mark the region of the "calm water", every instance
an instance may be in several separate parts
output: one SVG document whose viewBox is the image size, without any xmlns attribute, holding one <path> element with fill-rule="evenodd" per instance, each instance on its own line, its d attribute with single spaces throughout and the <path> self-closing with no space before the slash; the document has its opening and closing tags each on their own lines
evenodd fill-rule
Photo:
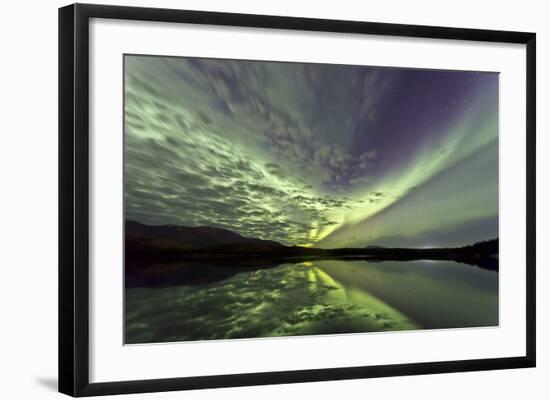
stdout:
<svg viewBox="0 0 550 401">
<path fill-rule="evenodd" d="M 140 286 L 126 290 L 126 343 L 137 343 L 261 337 L 422 329 L 473 327 L 498 325 L 498 272 L 458 263 L 435 261 L 389 262 L 343 261 L 321 261 L 292 264 L 283 264 L 273 268 L 242 272 L 221 280 L 204 284 L 159 286 L 150 288 Z M 180 266 L 174 265 L 169 271 L 207 267 Z"/>
</svg>

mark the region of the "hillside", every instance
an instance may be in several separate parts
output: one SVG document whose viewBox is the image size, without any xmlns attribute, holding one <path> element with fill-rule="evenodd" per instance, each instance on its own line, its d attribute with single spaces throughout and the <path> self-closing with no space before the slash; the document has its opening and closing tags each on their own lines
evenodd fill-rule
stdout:
<svg viewBox="0 0 550 401">
<path fill-rule="evenodd" d="M 491 270 L 498 271 L 498 239 L 489 240 L 458 248 L 441 248 L 425 249 L 403 248 L 387 248 L 376 246 L 361 248 L 322 249 L 282 245 L 276 242 L 244 237 L 228 230 L 208 227 L 187 227 L 171 225 L 151 226 L 127 220 L 126 225 L 125 258 L 125 280 L 128 287 L 151 285 L 203 284 L 223 280 L 240 272 L 272 268 L 284 263 L 294 263 L 319 260 L 363 260 L 371 262 L 426 260 L 450 260 Z"/>
<path fill-rule="evenodd" d="M 273 241 L 245 237 L 228 230 L 209 227 L 187 227 L 171 225 L 151 226 L 131 221 L 126 221 L 126 240 L 125 251 L 127 260 L 140 261 L 207 261 L 226 264 L 250 264 L 252 259 L 270 264 L 277 260 L 350 259 L 362 259 L 375 261 L 390 260 L 400 261 L 425 259 L 436 260 L 453 260 L 497 270 L 498 266 L 498 238 L 457 248 L 388 248 L 373 246 L 362 248 L 319 249 L 295 246 L 289 247 Z"/>
<path fill-rule="evenodd" d="M 125 237 L 127 241 L 134 241 L 138 240 L 149 242 L 149 245 L 161 249 L 197 249 L 228 245 L 265 245 L 273 247 L 282 247 L 278 242 L 244 237 L 232 231 L 219 228 L 202 226 L 203 227 L 191 227 L 172 225 L 148 225 L 133 221 L 127 220 L 125 224 Z"/>
</svg>

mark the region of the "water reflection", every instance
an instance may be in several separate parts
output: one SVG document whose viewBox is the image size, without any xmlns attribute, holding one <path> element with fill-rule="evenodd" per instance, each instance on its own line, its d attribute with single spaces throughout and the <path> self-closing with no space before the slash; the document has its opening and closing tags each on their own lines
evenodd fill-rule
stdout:
<svg viewBox="0 0 550 401">
<path fill-rule="evenodd" d="M 489 326 L 498 324 L 498 273 L 454 262 L 383 262 L 375 263 L 363 261 L 320 261 L 295 264 L 282 264 L 277 267 L 241 272 L 204 284 L 191 280 L 188 285 L 181 284 L 155 287 L 137 286 L 126 290 L 126 343 L 137 343 L 261 337 L 418 329 Z M 192 269 L 206 269 L 215 267 L 188 265 L 168 268 L 169 271 L 187 269 L 183 277 L 194 277 Z"/>
</svg>

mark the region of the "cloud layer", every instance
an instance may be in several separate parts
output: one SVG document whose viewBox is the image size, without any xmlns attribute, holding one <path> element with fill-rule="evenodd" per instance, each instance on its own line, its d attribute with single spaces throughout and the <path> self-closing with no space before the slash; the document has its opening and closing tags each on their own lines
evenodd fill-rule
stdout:
<svg viewBox="0 0 550 401">
<path fill-rule="evenodd" d="M 409 242 L 444 229 L 450 232 L 477 219 L 494 218 L 498 204 L 498 125 L 497 118 L 498 74 L 425 71 L 369 67 L 140 56 L 125 56 L 125 190 L 127 218 L 153 224 L 209 225 L 226 228 L 247 236 L 276 240 L 286 244 L 337 246 L 345 244 L 356 246 L 379 239 L 400 237 Z M 423 212 L 424 225 L 410 224 L 411 229 L 404 231 L 397 221 L 419 202 L 412 192 L 425 194 L 421 202 L 427 210 L 452 208 L 457 217 L 440 225 L 435 217 Z M 456 193 L 441 185 L 436 177 L 447 174 L 455 183 Z M 462 187 L 467 188 L 468 197 L 457 197 Z M 466 213 L 474 207 L 479 213 Z"/>
</svg>

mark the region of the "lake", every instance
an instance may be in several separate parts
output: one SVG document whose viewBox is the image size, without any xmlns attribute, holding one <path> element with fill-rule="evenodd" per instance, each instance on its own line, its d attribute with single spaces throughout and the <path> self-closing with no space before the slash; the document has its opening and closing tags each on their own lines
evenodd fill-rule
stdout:
<svg viewBox="0 0 550 401">
<path fill-rule="evenodd" d="M 157 277 L 180 277 L 180 280 L 136 279 L 125 291 L 125 314 L 126 344 L 162 342 L 327 334 L 494 326 L 498 325 L 498 272 L 449 261 L 423 261 L 387 262 L 325 260 L 321 261 L 281 264 L 275 267 L 241 271 L 224 266 L 177 264 L 149 266 L 148 272 L 154 271 Z"/>
</svg>

